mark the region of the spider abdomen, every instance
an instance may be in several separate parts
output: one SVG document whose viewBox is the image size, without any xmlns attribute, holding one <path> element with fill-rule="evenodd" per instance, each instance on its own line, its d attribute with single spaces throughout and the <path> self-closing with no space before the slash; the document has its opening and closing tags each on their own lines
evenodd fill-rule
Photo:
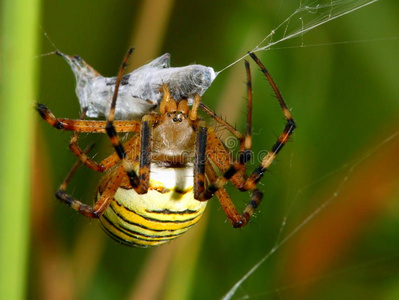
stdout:
<svg viewBox="0 0 399 300">
<path fill-rule="evenodd" d="M 146 194 L 138 195 L 134 189 L 119 188 L 106 211 L 100 218 L 101 225 L 107 234 L 117 241 L 130 246 L 144 247 L 160 245 L 178 237 L 194 225 L 200 218 L 205 209 L 207 201 L 201 202 L 194 199 L 193 192 L 193 170 L 192 166 L 177 168 L 171 168 L 159 167 L 155 164 L 151 164 L 151 168 L 149 189 Z"/>
</svg>

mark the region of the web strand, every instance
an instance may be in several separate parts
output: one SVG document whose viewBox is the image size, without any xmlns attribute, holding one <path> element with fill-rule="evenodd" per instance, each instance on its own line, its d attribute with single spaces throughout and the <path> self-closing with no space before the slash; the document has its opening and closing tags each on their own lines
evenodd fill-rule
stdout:
<svg viewBox="0 0 399 300">
<path fill-rule="evenodd" d="M 375 154 L 389 143 L 399 137 L 399 131 L 387 137 L 373 149 L 368 151 L 360 158 L 344 164 L 342 168 L 348 168 L 345 175 L 329 198 L 327 199 L 313 211 L 301 222 L 279 242 L 274 245 L 266 255 L 261 258 L 247 273 L 243 275 L 223 297 L 222 300 L 227 300 L 231 299 L 242 284 L 246 280 L 267 260 L 278 250 L 299 232 L 313 219 L 318 215 L 336 199 L 339 195 L 341 190 L 357 167 L 363 162 Z M 299 189 L 295 198 L 305 189 L 314 184 L 312 184 L 300 189 Z M 286 218 L 284 218 L 281 227 L 284 228 L 286 223 Z M 330 176 L 339 170 L 335 170 L 327 175 Z M 314 182 L 318 182 L 322 179 L 318 179 Z"/>
<path fill-rule="evenodd" d="M 257 45 L 250 52 L 256 52 L 270 50 L 272 47 L 285 41 L 299 36 L 303 37 L 304 34 L 319 26 L 343 16 L 351 13 L 359 9 L 378 1 L 379 0 L 319 0 L 315 1 L 310 1 L 300 2 L 299 8 L 293 12 L 290 16 L 274 29 Z M 248 55 L 244 55 L 232 63 L 220 70 L 218 73 L 222 72 L 244 59 Z M 305 46 L 302 38 L 301 47 Z"/>
</svg>

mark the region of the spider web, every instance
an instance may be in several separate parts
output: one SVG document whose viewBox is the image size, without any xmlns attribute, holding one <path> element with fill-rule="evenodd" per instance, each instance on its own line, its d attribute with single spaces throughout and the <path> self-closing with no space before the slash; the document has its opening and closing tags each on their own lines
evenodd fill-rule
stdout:
<svg viewBox="0 0 399 300">
<path fill-rule="evenodd" d="M 399 130 L 383 140 L 378 146 L 366 152 L 359 158 L 344 164 L 339 168 L 328 173 L 324 176 L 314 181 L 308 185 L 298 189 L 294 197 L 293 202 L 295 202 L 301 195 L 304 191 L 314 186 L 340 172 L 344 172 L 342 178 L 331 193 L 330 196 L 323 200 L 320 205 L 304 218 L 301 222 L 285 235 L 283 235 L 287 222 L 288 217 L 286 214 L 281 223 L 279 234 L 274 246 L 255 264 L 238 280 L 222 298 L 224 300 L 232 299 L 238 289 L 242 287 L 243 283 L 255 273 L 257 269 L 263 265 L 268 260 L 280 249 L 297 234 L 313 219 L 318 215 L 335 200 L 339 197 L 341 191 L 354 171 L 356 171 L 361 164 L 377 154 L 380 150 L 399 138 Z M 386 257 L 371 260 L 361 264 L 346 268 L 333 274 L 312 279 L 308 281 L 295 284 L 294 285 L 281 287 L 269 292 L 265 292 L 258 296 L 263 296 L 280 292 L 281 291 L 293 288 L 299 285 L 308 283 L 310 281 L 318 281 L 326 277 L 334 277 L 341 273 L 348 272 L 362 268 L 372 264 L 376 264 L 384 261 L 388 261 L 398 259 L 399 255 Z M 249 295 L 236 298 L 234 299 L 250 299 Z"/>
<path fill-rule="evenodd" d="M 301 36 L 319 26 L 371 4 L 379 0 L 309 0 L 307 1 L 300 1 L 300 5 L 292 14 L 273 30 L 257 45 L 250 51 L 257 52 L 271 49 L 276 45 L 293 38 Z M 249 55 L 247 54 L 220 70 L 217 74 L 229 68 Z M 301 46 L 304 46 L 303 41 Z"/>
<path fill-rule="evenodd" d="M 285 233 L 288 216 L 286 215 L 282 220 L 278 237 L 273 247 L 266 251 L 264 256 L 259 259 L 230 289 L 222 298 L 224 300 L 233 299 L 248 299 L 252 298 L 250 295 L 244 292 L 245 296 L 237 297 L 236 292 L 239 290 L 244 291 L 243 287 L 243 283 L 248 279 L 267 261 L 290 240 L 295 236 L 312 220 L 339 197 L 341 191 L 351 176 L 359 167 L 359 165 L 376 155 L 379 150 L 389 144 L 394 140 L 399 138 L 399 131 L 383 139 L 375 148 L 365 152 L 357 159 L 344 164 L 337 169 L 314 181 L 310 184 L 299 189 L 295 194 L 293 201 L 294 202 L 307 190 L 313 186 L 317 185 L 331 177 L 339 172 L 343 175 L 329 196 L 325 199 L 297 225 L 291 230 Z M 294 37 L 301 37 L 307 32 L 325 23 L 352 12 L 375 2 L 379 0 L 322 0 L 316 1 L 311 0 L 307 1 L 301 1 L 299 8 L 297 9 L 258 44 L 251 50 L 255 52 L 272 49 L 274 46 Z M 343 270 L 337 273 L 352 271 L 365 267 L 370 264 L 378 264 L 381 260 L 386 261 L 399 258 L 398 256 L 375 259 Z M 285 286 L 274 290 L 263 292 L 259 295 L 253 295 L 253 297 L 276 294 L 283 290 L 293 288 L 293 286 Z M 245 55 L 224 68 L 219 73 L 229 68 L 246 57 Z M 323 277 L 311 279 L 317 281 L 323 279 Z M 294 285 L 300 285 L 305 283 L 301 282 Z M 338 274 L 330 274 L 329 276 L 335 276 Z M 304 46 L 303 40 L 301 46 Z"/>
</svg>

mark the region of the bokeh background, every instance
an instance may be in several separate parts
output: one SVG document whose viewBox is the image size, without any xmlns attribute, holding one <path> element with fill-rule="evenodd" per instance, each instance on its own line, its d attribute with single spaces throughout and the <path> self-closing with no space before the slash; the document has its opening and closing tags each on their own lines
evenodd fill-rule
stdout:
<svg viewBox="0 0 399 300">
<path fill-rule="evenodd" d="M 253 48 L 300 5 L 299 1 L 229 1 L 225 0 L 209 1 L 154 0 L 132 1 L 14 1 L 37 12 L 38 21 L 29 23 L 20 10 L 8 21 L 6 9 L 12 9 L 11 1 L 2 0 L 2 37 L 5 46 L 2 51 L 1 147 L 3 166 L 1 180 L 2 185 L 0 258 L 3 278 L 17 277 L 21 280 L 17 285 L 18 293 L 12 294 L 15 286 L 6 286 L 11 295 L 33 299 L 220 299 L 259 261 L 265 259 L 258 269 L 243 282 L 232 299 L 399 299 L 399 92 L 397 71 L 399 67 L 399 3 L 393 0 L 383 0 L 317 28 L 303 36 L 275 47 L 297 47 L 260 52 L 259 56 L 270 71 L 293 113 L 298 129 L 260 185 L 265 194 L 264 200 L 250 224 L 238 230 L 231 227 L 216 199 L 211 199 L 206 214 L 198 225 L 176 241 L 154 249 L 136 249 L 119 245 L 104 234 L 95 220 L 86 219 L 57 201 L 53 195 L 76 158 L 67 148 L 71 133 L 58 131 L 44 123 L 33 109 L 35 101 L 48 105 L 57 117 L 78 118 L 80 109 L 75 93 L 75 79 L 67 64 L 57 55 L 44 55 L 59 49 L 66 54 L 78 54 L 105 76 L 114 76 L 127 49 L 132 45 L 137 46 L 128 66 L 131 70 L 166 52 L 172 53 L 172 67 L 198 63 L 220 70 Z M 245 126 L 245 65 L 241 62 L 220 74 L 203 98 L 204 103 L 242 130 Z M 284 126 L 282 114 L 269 86 L 256 67 L 252 63 L 254 88 L 253 147 L 255 153 L 269 149 Z M 14 68 L 7 59 L 13 39 L 9 32 L 13 20 L 23 27 L 34 26 L 28 38 L 15 48 L 16 61 L 26 59 L 38 73 L 33 77 L 19 73 L 8 81 L 8 71 Z M 72 195 L 91 204 L 100 176 L 82 167 L 68 189 Z M 110 153 L 112 148 L 106 138 L 100 135 L 82 135 L 81 144 L 96 143 L 95 153 L 98 160 Z M 29 98 L 10 101 L 5 90 L 17 91 L 26 86 L 34 86 Z M 236 206 L 243 209 L 250 195 L 228 187 Z M 21 203 L 21 210 L 15 211 L 16 203 Z M 14 140 L 22 143 L 11 148 Z"/>
</svg>

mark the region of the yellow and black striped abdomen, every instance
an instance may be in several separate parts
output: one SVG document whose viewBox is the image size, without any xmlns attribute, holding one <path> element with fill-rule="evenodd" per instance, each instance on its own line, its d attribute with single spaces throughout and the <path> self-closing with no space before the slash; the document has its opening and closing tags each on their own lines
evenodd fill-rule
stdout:
<svg viewBox="0 0 399 300">
<path fill-rule="evenodd" d="M 131 246 L 146 247 L 159 245 L 176 238 L 193 226 L 200 218 L 205 209 L 207 201 L 201 202 L 193 198 L 193 171 L 192 167 L 180 168 L 161 168 L 153 164 L 151 167 L 150 182 L 148 193 L 141 195 L 137 194 L 133 189 L 127 189 L 119 188 L 109 206 L 105 212 L 100 218 L 100 223 L 105 232 L 118 242 Z"/>
</svg>

